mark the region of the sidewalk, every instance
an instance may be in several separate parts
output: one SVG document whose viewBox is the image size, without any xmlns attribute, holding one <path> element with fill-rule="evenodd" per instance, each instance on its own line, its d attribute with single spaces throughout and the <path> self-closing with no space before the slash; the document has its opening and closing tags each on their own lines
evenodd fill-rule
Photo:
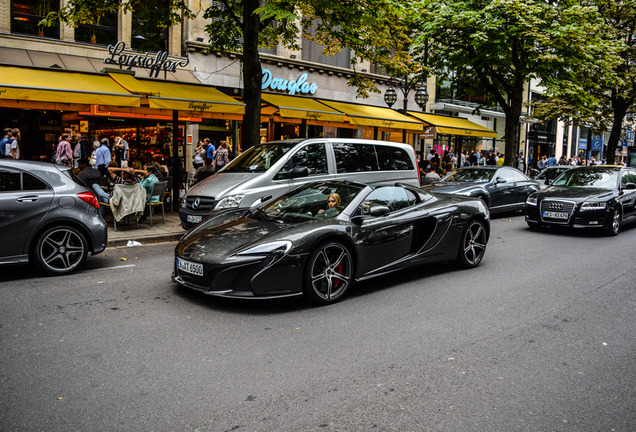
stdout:
<svg viewBox="0 0 636 432">
<path fill-rule="evenodd" d="M 110 217 L 107 218 L 108 230 L 108 243 L 107 247 L 126 246 L 130 240 L 138 242 L 143 244 L 178 240 L 186 231 L 181 227 L 178 212 L 171 213 L 167 207 L 165 217 L 165 225 L 162 221 L 161 213 L 156 213 L 153 217 L 153 225 L 151 228 L 149 218 L 137 228 L 132 217 L 129 224 L 125 224 L 125 219 L 117 224 L 117 231 L 114 230 L 112 221 Z"/>
</svg>

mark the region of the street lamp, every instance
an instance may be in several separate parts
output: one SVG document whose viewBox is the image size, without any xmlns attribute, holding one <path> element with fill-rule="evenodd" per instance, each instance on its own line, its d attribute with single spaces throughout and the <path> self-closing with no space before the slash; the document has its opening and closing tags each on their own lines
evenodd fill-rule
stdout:
<svg viewBox="0 0 636 432">
<path fill-rule="evenodd" d="M 422 84 L 424 85 L 420 85 L 420 86 L 416 92 L 414 97 L 415 101 L 422 110 L 423 112 L 425 111 L 426 103 L 427 103 L 429 99 L 429 95 L 427 91 L 427 87 L 426 84 Z"/>
<path fill-rule="evenodd" d="M 390 107 L 394 105 L 397 100 L 397 94 L 391 85 L 390 85 L 388 89 L 386 91 L 384 96 L 384 100 L 386 104 Z"/>
<path fill-rule="evenodd" d="M 397 100 L 397 94 L 394 88 L 394 86 L 401 90 L 403 94 L 403 109 L 397 111 L 401 111 L 404 115 L 408 115 L 408 96 L 410 91 L 417 88 L 415 95 L 415 101 L 422 110 L 423 112 L 429 99 L 426 83 L 421 82 L 421 76 L 416 76 L 410 79 L 406 75 L 400 80 L 391 78 L 389 82 L 389 86 L 384 95 L 384 102 L 391 108 Z M 406 142 L 406 130 L 403 128 L 403 142 Z"/>
</svg>

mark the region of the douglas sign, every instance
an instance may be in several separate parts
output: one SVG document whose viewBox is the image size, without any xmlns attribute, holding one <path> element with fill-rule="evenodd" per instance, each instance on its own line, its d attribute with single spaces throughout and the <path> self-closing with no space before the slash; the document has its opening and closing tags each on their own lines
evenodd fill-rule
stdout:
<svg viewBox="0 0 636 432">
<path fill-rule="evenodd" d="M 285 91 L 290 95 L 295 95 L 296 93 L 303 94 L 308 94 L 306 93 L 314 94 L 317 89 L 317 85 L 315 82 L 310 84 L 307 82 L 308 74 L 304 73 L 299 76 L 297 80 L 283 80 L 282 78 L 274 77 L 269 69 L 263 69 L 262 76 L 262 88 L 263 90 L 267 89 Z"/>
</svg>

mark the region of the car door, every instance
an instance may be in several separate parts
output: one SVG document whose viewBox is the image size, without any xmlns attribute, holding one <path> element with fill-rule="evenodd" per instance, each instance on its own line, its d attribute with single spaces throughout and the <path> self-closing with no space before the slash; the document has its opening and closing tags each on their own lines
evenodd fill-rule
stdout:
<svg viewBox="0 0 636 432">
<path fill-rule="evenodd" d="M 53 189 L 38 178 L 29 173 L 7 167 L 0 167 L 0 237 L 2 245 L 0 249 L 0 254 L 3 258 L 18 257 L 28 254 L 28 240 L 32 232 L 38 225 L 49 209 L 54 197 Z"/>
<path fill-rule="evenodd" d="M 415 194 L 401 187 L 388 186 L 378 188 L 371 192 L 362 203 L 359 211 L 363 216 L 362 223 L 352 225 L 352 234 L 358 248 L 358 274 L 362 275 L 385 271 L 412 253 L 412 247 L 414 231 L 415 215 L 412 210 L 416 200 Z M 365 216 L 375 204 L 389 207 L 389 214 L 382 216 Z"/>
<path fill-rule="evenodd" d="M 502 209 L 513 204 L 514 182 L 511 181 L 513 178 L 509 175 L 511 170 L 504 168 L 498 170 L 490 184 L 488 186 L 490 197 L 490 209 Z"/>
<path fill-rule="evenodd" d="M 619 198 L 622 204 L 623 210 L 623 220 L 627 221 L 636 218 L 636 189 L 625 189 L 625 187 L 628 183 L 632 183 L 636 184 L 636 170 L 626 170 L 622 172 L 621 181 L 621 186 L 622 194 Z"/>
</svg>

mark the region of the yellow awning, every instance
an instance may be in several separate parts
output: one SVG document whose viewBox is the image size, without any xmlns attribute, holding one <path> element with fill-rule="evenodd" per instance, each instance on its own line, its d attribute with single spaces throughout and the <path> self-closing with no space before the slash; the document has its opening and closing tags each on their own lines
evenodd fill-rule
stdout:
<svg viewBox="0 0 636 432">
<path fill-rule="evenodd" d="M 330 107 L 346 114 L 349 118 L 349 122 L 353 124 L 368 126 L 373 126 L 397 129 L 419 130 L 423 130 L 423 124 L 418 121 L 401 114 L 389 108 L 364 105 L 342 102 L 328 101 L 319 99 L 319 101 Z"/>
<path fill-rule="evenodd" d="M 263 101 L 278 108 L 281 117 L 336 122 L 345 122 L 345 115 L 313 99 L 302 97 L 263 93 L 261 97 Z"/>
<path fill-rule="evenodd" d="M 140 106 L 141 97 L 130 93 L 107 76 L 63 71 L 34 69 L 5 66 L 0 66 L 0 99 L 13 99 L 17 100 L 74 104 L 97 104 L 132 107 Z"/>
<path fill-rule="evenodd" d="M 151 80 L 140 80 L 130 75 L 114 73 L 109 73 L 110 76 L 131 92 L 147 95 L 148 102 L 150 108 L 198 112 L 234 114 L 244 114 L 246 105 L 210 86 Z"/>
<path fill-rule="evenodd" d="M 409 115 L 421 120 L 427 124 L 436 128 L 437 133 L 456 135 L 481 137 L 492 138 L 497 138 L 497 132 L 477 124 L 467 119 L 462 118 L 423 113 L 408 111 Z"/>
</svg>

